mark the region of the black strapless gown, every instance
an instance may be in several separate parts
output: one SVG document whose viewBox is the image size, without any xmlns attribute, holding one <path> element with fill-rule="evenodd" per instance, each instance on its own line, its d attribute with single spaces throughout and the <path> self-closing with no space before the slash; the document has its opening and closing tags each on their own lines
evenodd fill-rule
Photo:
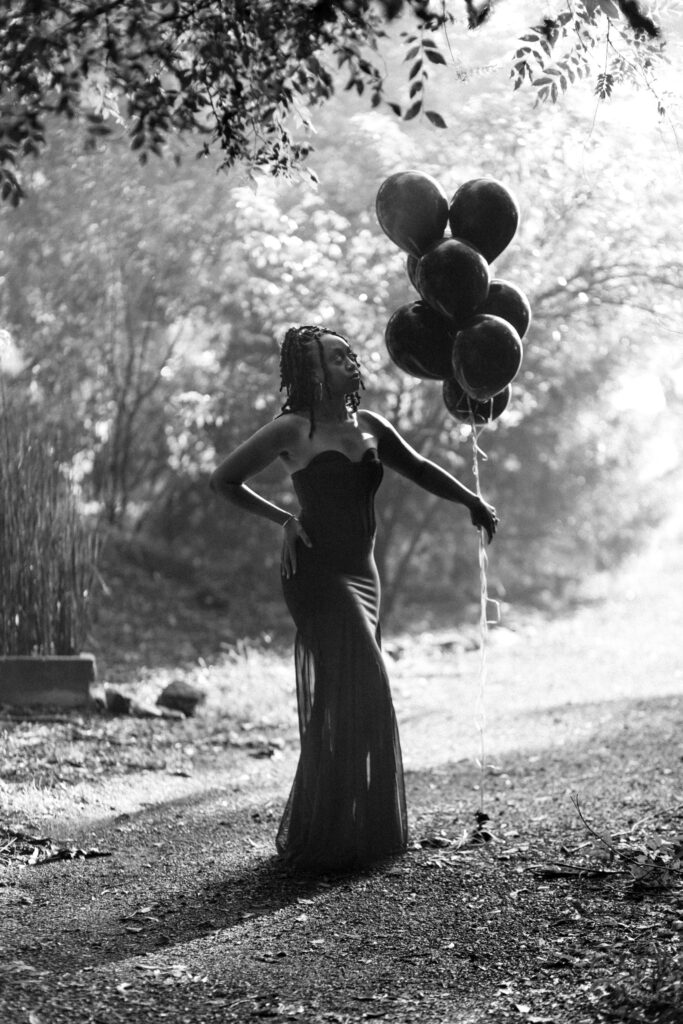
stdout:
<svg viewBox="0 0 683 1024">
<path fill-rule="evenodd" d="M 277 849 L 284 861 L 309 870 L 348 870 L 403 851 L 407 840 L 407 814 L 399 737 L 386 671 L 380 647 L 379 611 L 380 585 L 373 554 L 375 530 L 374 497 L 382 478 L 382 466 L 375 449 L 368 449 L 359 463 L 333 449 L 317 454 L 305 468 L 291 475 L 301 507 L 301 521 L 314 547 L 297 544 L 297 573 L 282 582 L 285 599 L 296 626 L 295 658 L 301 751 L 295 778 L 277 836 Z"/>
</svg>

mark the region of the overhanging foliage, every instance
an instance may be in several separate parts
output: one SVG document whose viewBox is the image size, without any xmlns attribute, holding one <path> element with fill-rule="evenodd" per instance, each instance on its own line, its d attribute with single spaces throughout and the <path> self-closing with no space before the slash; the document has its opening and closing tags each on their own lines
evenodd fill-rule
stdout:
<svg viewBox="0 0 683 1024">
<path fill-rule="evenodd" d="M 224 168 L 240 164 L 282 175 L 304 164 L 312 144 L 295 139 L 291 119 L 308 128 L 309 108 L 328 101 L 339 84 L 367 96 L 373 108 L 385 104 L 406 121 L 423 112 L 424 87 L 431 66 L 450 63 L 450 31 L 459 20 L 473 29 L 490 17 L 490 3 L 430 3 L 423 0 L 317 0 L 109 0 L 20 0 L 0 10 L 0 194 L 16 206 L 23 195 L 20 167 L 23 158 L 43 152 L 48 121 L 54 113 L 70 119 L 83 116 L 90 145 L 122 124 L 142 162 L 152 153 L 161 154 L 170 138 L 189 136 L 203 155 L 217 147 Z M 511 69 L 515 88 L 527 81 L 542 99 L 555 100 L 568 85 L 589 70 L 588 52 L 606 38 L 610 59 L 596 80 L 596 91 L 607 97 L 619 80 L 630 75 L 647 79 L 659 50 L 658 29 L 633 0 L 582 0 L 528 32 L 519 44 Z M 386 76 L 380 46 L 388 23 L 400 15 L 405 56 L 409 64 L 409 101 L 401 105 L 385 95 Z M 424 109 L 425 117 L 439 129 L 447 126 L 440 111 Z"/>
</svg>

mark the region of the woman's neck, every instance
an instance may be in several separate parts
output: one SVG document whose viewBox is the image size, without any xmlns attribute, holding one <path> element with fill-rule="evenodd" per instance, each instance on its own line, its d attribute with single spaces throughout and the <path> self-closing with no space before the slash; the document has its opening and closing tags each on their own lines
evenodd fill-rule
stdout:
<svg viewBox="0 0 683 1024">
<path fill-rule="evenodd" d="M 340 400 L 332 398 L 326 398 L 321 401 L 314 404 L 313 411 L 316 422 L 323 423 L 344 423 L 353 418 L 352 412 L 347 406 L 344 397 Z"/>
</svg>

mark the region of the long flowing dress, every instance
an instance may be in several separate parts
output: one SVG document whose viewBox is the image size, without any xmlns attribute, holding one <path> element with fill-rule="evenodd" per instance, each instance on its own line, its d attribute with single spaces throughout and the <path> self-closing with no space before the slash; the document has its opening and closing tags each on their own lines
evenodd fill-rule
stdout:
<svg viewBox="0 0 683 1024">
<path fill-rule="evenodd" d="M 375 533 L 374 497 L 382 479 L 382 465 L 375 449 L 367 449 L 359 462 L 337 450 L 322 451 L 291 477 L 302 509 L 300 520 L 314 546 L 297 545 L 297 572 L 283 583 L 285 599 L 296 627 L 295 656 L 301 751 L 295 778 L 277 835 L 277 849 L 283 860 L 306 870 L 349 870 L 405 850 L 407 838 L 407 819 L 400 743 L 387 674 L 380 646 L 379 606 L 380 586 L 373 554 Z"/>
</svg>

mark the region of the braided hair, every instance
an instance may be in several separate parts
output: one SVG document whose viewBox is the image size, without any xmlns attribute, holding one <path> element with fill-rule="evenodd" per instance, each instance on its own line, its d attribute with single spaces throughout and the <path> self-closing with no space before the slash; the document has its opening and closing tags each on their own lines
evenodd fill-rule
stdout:
<svg viewBox="0 0 683 1024">
<path fill-rule="evenodd" d="M 309 438 L 313 435 L 315 424 L 314 408 L 316 397 L 316 382 L 311 360 L 311 350 L 313 346 L 317 347 L 323 374 L 323 387 L 329 395 L 329 387 L 321 338 L 328 334 L 339 338 L 348 344 L 343 336 L 337 332 L 320 326 L 304 325 L 290 328 L 285 335 L 280 354 L 280 391 L 285 390 L 287 396 L 282 408 L 282 413 L 298 412 L 305 409 L 309 412 L 310 427 Z M 356 391 L 345 396 L 346 406 L 355 412 L 360 404 L 360 392 Z M 350 357 L 359 368 L 358 356 L 350 350 Z M 365 388 L 361 378 L 360 387 Z"/>
</svg>

